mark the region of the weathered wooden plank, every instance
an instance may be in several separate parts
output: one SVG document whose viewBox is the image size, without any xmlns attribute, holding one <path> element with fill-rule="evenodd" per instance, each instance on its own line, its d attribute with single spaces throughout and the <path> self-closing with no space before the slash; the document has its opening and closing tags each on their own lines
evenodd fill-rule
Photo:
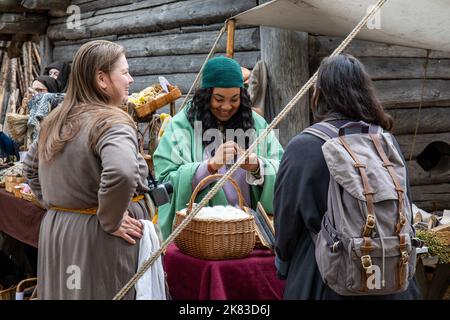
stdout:
<svg viewBox="0 0 450 320">
<path fill-rule="evenodd" d="M 112 41 L 121 40 L 132 39 L 145 38 L 172 34 L 177 34 L 194 33 L 212 31 L 219 30 L 223 27 L 223 23 L 218 24 L 207 25 L 195 26 L 181 26 L 177 28 L 173 29 L 169 29 L 158 32 L 139 34 L 116 35 L 112 35 L 94 38 L 87 39 L 71 40 L 62 40 L 54 42 L 55 47 L 61 46 L 76 45 L 80 45 L 88 41 L 98 39 L 104 39 Z M 248 29 L 242 27 L 239 29 Z"/>
<path fill-rule="evenodd" d="M 197 73 L 180 73 L 178 74 L 168 74 L 164 76 L 170 83 L 179 87 L 182 92 L 186 94 L 194 81 Z M 141 90 L 148 86 L 153 84 L 158 83 L 158 75 L 146 75 L 144 76 L 135 76 L 133 85 L 131 87 L 131 92 L 136 92 Z"/>
<path fill-rule="evenodd" d="M 375 81 L 374 83 L 378 91 L 380 100 L 385 108 L 396 108 L 417 106 L 420 104 L 422 91 L 422 79 L 413 79 L 411 80 L 387 80 Z M 423 100 L 422 106 L 445 106 L 450 105 L 450 81 L 444 80 L 426 80 L 424 85 Z"/>
<path fill-rule="evenodd" d="M 414 135 L 395 135 L 405 159 L 410 160 L 411 150 L 413 150 L 412 155 L 412 159 L 415 159 L 430 143 L 435 142 L 441 141 L 445 143 L 450 144 L 450 132 L 443 133 L 418 134 L 415 139 L 414 148 L 413 147 Z"/>
<path fill-rule="evenodd" d="M 360 57 L 359 59 L 364 65 L 367 71 L 373 80 L 413 79 L 423 79 L 424 75 L 426 58 L 408 58 L 386 57 Z M 427 69 L 426 79 L 450 79 L 450 59 L 429 59 Z"/>
<path fill-rule="evenodd" d="M 427 133 L 450 132 L 450 107 L 444 107 L 442 108 L 422 108 L 420 112 L 420 116 L 418 129 L 418 133 Z M 419 118 L 419 111 L 418 107 L 413 109 L 390 109 L 386 111 L 394 118 L 394 134 L 411 134 L 415 132 L 418 116 Z"/>
<path fill-rule="evenodd" d="M 81 21 L 82 28 L 78 29 L 67 29 L 65 24 L 51 25 L 47 31 L 49 37 L 53 40 L 90 38 L 113 34 L 122 34 L 152 32 L 169 28 L 174 28 L 180 25 L 192 25 L 218 23 L 233 15 L 248 9 L 256 5 L 256 0 L 228 0 L 225 6 L 222 0 L 193 0 L 188 2 L 182 1 L 152 8 L 131 11 L 125 14 L 121 12 L 92 17 Z"/>
<path fill-rule="evenodd" d="M 411 188 L 412 198 L 414 203 L 421 208 L 428 211 L 435 210 L 441 210 L 450 208 L 450 183 L 445 183 L 443 184 L 428 185 L 418 186 L 412 186 Z"/>
<path fill-rule="evenodd" d="M 344 52 L 359 57 L 418 57 L 425 58 L 428 50 L 400 46 L 374 42 L 359 40 L 353 40 Z M 310 57 L 317 57 L 319 58 L 330 55 L 339 45 L 343 39 L 338 37 L 318 36 L 310 36 Z M 430 58 L 450 58 L 450 53 L 439 51 L 431 51 Z"/>
<path fill-rule="evenodd" d="M 445 172 L 445 170 L 437 172 L 432 170 L 430 171 L 426 171 L 414 160 L 410 161 L 407 161 L 407 165 L 409 176 L 411 186 L 412 185 L 431 185 L 443 183 L 447 183 L 450 184 L 450 167 Z"/>
<path fill-rule="evenodd" d="M 125 47 L 128 57 L 161 56 L 208 53 L 211 49 L 218 35 L 218 31 L 211 31 L 209 32 L 201 32 L 182 34 L 173 34 L 161 36 L 152 36 L 141 38 L 134 38 L 115 41 Z M 235 51 L 255 51 L 259 49 L 259 29 L 254 28 L 250 29 L 240 29 L 236 31 L 235 46 Z M 74 55 L 81 45 L 81 43 L 76 45 L 60 46 L 55 47 L 53 52 L 55 60 L 67 61 L 71 61 Z M 217 52 L 224 52 L 226 47 L 226 38 L 223 36 L 217 47 Z M 86 42 L 91 40 L 86 38 Z"/>
<path fill-rule="evenodd" d="M 80 11 L 81 12 L 80 19 L 84 20 L 85 19 L 95 16 L 104 15 L 110 13 L 124 12 L 123 13 L 142 9 L 146 9 L 159 6 L 164 4 L 173 3 L 181 0 L 130 0 L 114 1 L 114 6 L 111 6 L 111 0 L 96 0 L 90 2 L 79 5 Z M 50 24 L 60 24 L 65 23 L 65 18 L 60 18 L 56 19 L 52 19 Z"/>
<path fill-rule="evenodd" d="M 309 78 L 308 57 L 308 37 L 307 33 L 285 30 L 274 28 L 261 27 L 261 56 L 267 67 L 269 96 L 266 100 L 266 104 L 264 112 L 265 117 L 270 121 L 280 112 L 295 95 Z M 290 139 L 300 132 L 310 124 L 309 118 L 308 95 L 305 95 L 293 108 L 285 119 L 281 121 L 277 128 L 279 131 L 279 140 L 282 145 L 286 146 Z"/>
<path fill-rule="evenodd" d="M 28 9 L 35 10 L 65 10 L 70 4 L 70 0 L 22 0 L 20 1 L 22 6 Z"/>
<path fill-rule="evenodd" d="M 38 14 L 25 14 L 2 13 L 0 16 L 0 33 L 7 34 L 25 33 L 30 34 L 44 34 L 47 27 L 48 21 L 47 16 Z"/>
<path fill-rule="evenodd" d="M 186 73 L 198 73 L 208 54 L 200 54 L 198 55 L 189 55 L 167 56 L 147 57 L 129 58 L 128 61 L 131 76 L 166 74 L 172 74 L 181 72 Z M 239 62 L 241 66 L 252 69 L 260 55 L 260 51 L 249 51 L 247 52 L 237 52 L 235 55 L 235 59 Z M 215 55 L 223 55 L 221 52 Z"/>
</svg>

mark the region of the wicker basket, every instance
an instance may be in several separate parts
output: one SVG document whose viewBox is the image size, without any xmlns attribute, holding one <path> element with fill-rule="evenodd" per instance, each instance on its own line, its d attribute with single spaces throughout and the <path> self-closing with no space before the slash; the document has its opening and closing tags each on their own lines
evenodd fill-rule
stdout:
<svg viewBox="0 0 450 320">
<path fill-rule="evenodd" d="M 151 114 L 160 108 L 176 100 L 181 97 L 182 93 L 178 87 L 169 85 L 169 92 L 164 94 L 158 95 L 156 99 L 153 99 L 141 106 L 135 106 L 135 112 L 139 118 L 143 118 Z"/>
<path fill-rule="evenodd" d="M 0 300 L 15 300 L 16 290 L 16 286 L 13 286 L 7 289 L 3 289 L 1 285 L 0 286 Z"/>
<path fill-rule="evenodd" d="M 23 177 L 11 176 L 7 176 L 5 179 L 5 189 L 7 192 L 14 193 L 14 190 L 15 186 L 25 182 L 27 180 Z"/>
<path fill-rule="evenodd" d="M 34 278 L 30 278 L 22 280 L 17 286 L 15 295 L 15 299 L 18 300 L 30 300 L 34 298 L 36 293 L 37 278 L 35 276 Z"/>
<path fill-rule="evenodd" d="M 184 228 L 175 240 L 177 247 L 186 254 L 199 258 L 213 260 L 242 258 L 248 256 L 254 248 L 256 236 L 254 218 L 250 215 L 242 219 L 227 220 L 227 221 L 215 219 L 203 220 L 193 218 L 191 222 Z M 186 213 L 181 212 L 177 212 L 174 223 L 174 227 L 178 226 L 192 210 L 193 204 L 197 195 L 203 188 L 206 184 L 223 176 L 219 174 L 215 174 L 204 178 L 198 185 L 193 192 L 187 208 Z M 240 208 L 245 211 L 243 196 L 236 182 L 231 177 L 229 180 L 235 188 L 238 195 Z"/>
</svg>

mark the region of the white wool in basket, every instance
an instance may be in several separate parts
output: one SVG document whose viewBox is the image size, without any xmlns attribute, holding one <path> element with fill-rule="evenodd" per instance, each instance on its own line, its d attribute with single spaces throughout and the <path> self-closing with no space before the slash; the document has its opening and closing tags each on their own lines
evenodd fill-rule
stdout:
<svg viewBox="0 0 450 320">
<path fill-rule="evenodd" d="M 211 219 L 222 220 L 227 221 L 225 220 L 243 219 L 248 217 L 248 214 L 241 209 L 231 206 L 224 206 L 218 205 L 220 206 L 208 207 L 203 207 L 197 214 L 195 218 L 199 220 L 207 220 Z M 186 209 L 181 210 L 181 212 L 185 213 Z"/>
</svg>

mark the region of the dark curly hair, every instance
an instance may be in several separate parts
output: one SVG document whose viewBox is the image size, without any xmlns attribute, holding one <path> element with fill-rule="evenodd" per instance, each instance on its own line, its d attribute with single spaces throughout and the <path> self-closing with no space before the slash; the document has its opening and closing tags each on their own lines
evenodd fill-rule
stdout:
<svg viewBox="0 0 450 320">
<path fill-rule="evenodd" d="M 220 129 L 220 123 L 211 112 L 210 108 L 211 108 L 210 104 L 212 96 L 213 88 L 199 88 L 195 93 L 188 111 L 188 119 L 193 128 L 196 120 L 202 122 L 202 134 L 209 129 Z M 240 88 L 240 106 L 236 113 L 225 123 L 221 123 L 223 126 L 223 130 L 231 129 L 235 130 L 241 128 L 244 132 L 250 129 L 254 129 L 254 120 L 252 114 L 252 105 L 249 94 L 245 88 Z M 249 147 L 250 142 L 247 137 L 245 143 L 245 148 Z M 207 147 L 208 141 L 203 141 L 203 147 Z"/>
</svg>

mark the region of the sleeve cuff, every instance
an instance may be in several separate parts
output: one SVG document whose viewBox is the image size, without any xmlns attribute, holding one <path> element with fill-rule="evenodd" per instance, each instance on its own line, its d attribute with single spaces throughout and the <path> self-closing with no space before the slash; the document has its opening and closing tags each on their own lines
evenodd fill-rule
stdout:
<svg viewBox="0 0 450 320">
<path fill-rule="evenodd" d="M 275 256 L 275 265 L 278 272 L 283 278 L 287 277 L 287 275 L 289 268 L 290 263 L 282 260 L 277 256 Z"/>
<path fill-rule="evenodd" d="M 195 189 L 195 188 L 201 180 L 210 175 L 208 169 L 208 160 L 204 161 L 198 166 L 198 167 L 196 171 L 192 180 L 192 188 Z"/>
<path fill-rule="evenodd" d="M 260 167 L 259 173 L 259 177 L 256 177 L 248 171 L 246 173 L 246 182 L 251 185 L 258 186 L 263 185 L 264 183 L 264 172 L 265 174 L 264 167 L 264 161 L 258 158 L 259 164 L 259 169 Z"/>
</svg>

